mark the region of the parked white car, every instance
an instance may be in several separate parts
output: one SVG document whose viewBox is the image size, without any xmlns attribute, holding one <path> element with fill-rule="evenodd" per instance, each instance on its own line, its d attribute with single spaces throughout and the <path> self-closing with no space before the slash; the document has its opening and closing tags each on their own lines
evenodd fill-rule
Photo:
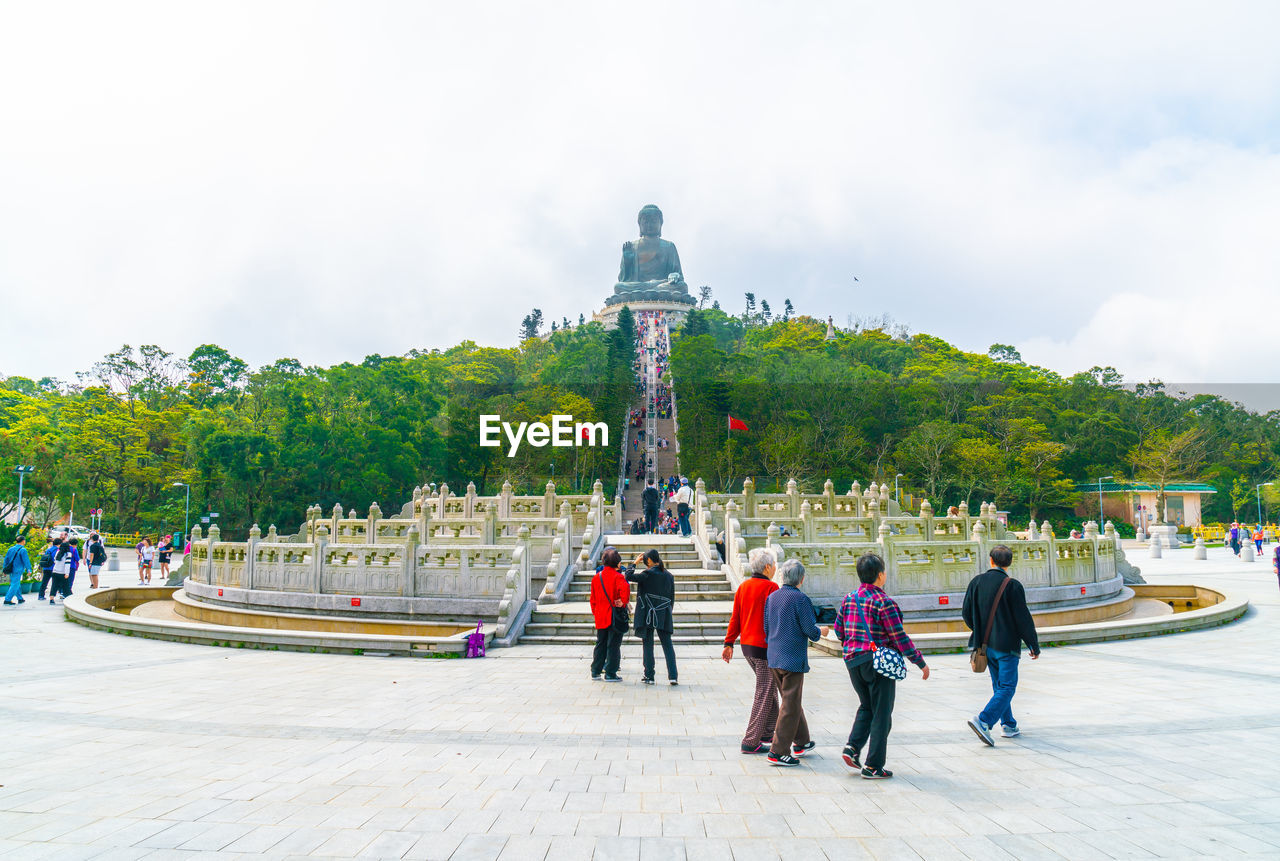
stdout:
<svg viewBox="0 0 1280 861">
<path fill-rule="evenodd" d="M 78 538 L 82 545 L 87 541 L 92 531 L 86 527 L 78 525 L 62 525 L 51 527 L 48 532 L 48 538 L 51 540 L 65 536 L 69 538 Z"/>
</svg>

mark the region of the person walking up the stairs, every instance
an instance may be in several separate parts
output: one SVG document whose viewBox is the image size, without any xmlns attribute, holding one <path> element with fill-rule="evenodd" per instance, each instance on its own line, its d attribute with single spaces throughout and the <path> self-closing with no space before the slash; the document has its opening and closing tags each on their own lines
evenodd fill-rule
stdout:
<svg viewBox="0 0 1280 861">
<path fill-rule="evenodd" d="M 775 679 L 768 665 L 767 642 L 763 625 L 765 602 L 780 587 L 772 580 L 776 567 L 775 555 L 766 548 L 752 548 L 749 554 L 750 575 L 739 586 L 735 593 L 732 613 L 725 639 L 722 656 L 727 664 L 732 659 L 735 640 L 741 637 L 743 656 L 755 676 L 755 691 L 746 732 L 741 743 L 741 753 L 746 754 L 763 754 L 769 751 L 775 729 L 778 713 L 778 694 Z"/>
<path fill-rule="evenodd" d="M 662 499 L 662 495 L 655 485 L 653 478 L 649 478 L 641 499 L 643 508 L 647 532 L 651 534 L 655 531 L 658 518 L 658 514 Z"/>
<path fill-rule="evenodd" d="M 674 575 L 667 571 L 657 550 L 651 549 L 636 558 L 635 566 L 628 568 L 624 575 L 627 580 L 638 584 L 636 604 L 635 633 L 642 641 L 643 683 L 651 685 L 655 683 L 655 665 L 653 639 L 656 632 L 663 650 L 670 685 L 677 685 L 677 668 L 672 639 L 674 627 L 673 609 L 675 593 Z M 638 570 L 641 565 L 645 566 L 643 570 Z"/>
<path fill-rule="evenodd" d="M 591 668 L 591 680 L 600 680 L 603 670 L 605 682 L 619 682 L 620 648 L 623 636 L 629 626 L 627 608 L 630 598 L 630 586 L 620 572 L 621 556 L 615 547 L 607 547 L 601 556 L 602 568 L 592 580 L 589 600 L 596 631 L 596 641 Z"/>
</svg>

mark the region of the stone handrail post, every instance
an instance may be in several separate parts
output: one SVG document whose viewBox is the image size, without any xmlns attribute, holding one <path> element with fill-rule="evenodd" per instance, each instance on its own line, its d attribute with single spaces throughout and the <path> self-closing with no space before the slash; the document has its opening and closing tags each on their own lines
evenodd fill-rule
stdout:
<svg viewBox="0 0 1280 861">
<path fill-rule="evenodd" d="M 417 518 L 417 526 L 421 540 L 425 543 L 430 544 L 432 511 L 429 498 L 424 497 L 424 503 Z"/>
<path fill-rule="evenodd" d="M 504 480 L 502 487 L 498 506 L 499 510 L 499 516 L 505 519 L 511 517 L 511 501 L 513 494 L 513 487 L 509 481 Z"/>
<path fill-rule="evenodd" d="M 192 570 L 188 576 L 197 582 L 200 582 L 199 574 L 202 573 L 196 564 L 196 554 L 198 545 L 202 542 L 202 529 L 198 523 L 192 527 L 190 541 L 192 548 Z"/>
<path fill-rule="evenodd" d="M 542 517 L 551 517 L 555 516 L 556 508 L 556 486 L 553 481 L 548 481 L 545 488 L 542 511 Z"/>
<path fill-rule="evenodd" d="M 742 516 L 746 518 L 752 518 L 756 517 L 756 511 L 755 488 L 753 479 L 748 477 L 744 480 L 743 487 L 743 497 Z"/>
<path fill-rule="evenodd" d="M 416 597 L 416 557 L 417 549 L 421 542 L 421 535 L 415 522 L 407 529 L 404 575 L 404 581 L 402 593 L 404 597 Z"/>
<path fill-rule="evenodd" d="M 855 480 L 852 484 L 848 494 L 852 499 L 853 505 L 852 516 L 857 517 L 864 517 L 865 515 L 862 503 L 862 489 L 860 483 Z"/>
<path fill-rule="evenodd" d="M 793 518 L 798 516 L 800 513 L 798 486 L 794 478 L 789 478 L 786 487 L 786 493 L 788 497 L 788 515 Z"/>
<path fill-rule="evenodd" d="M 505 582 L 505 592 L 499 603 L 496 637 L 506 637 L 528 599 L 528 590 L 531 571 L 529 531 L 528 526 L 521 526 L 518 534 L 517 545 L 512 555 L 512 564 L 508 571 Z"/>
<path fill-rule="evenodd" d="M 312 591 L 317 594 L 322 594 L 323 571 L 329 536 L 329 529 L 322 523 L 317 526 L 315 539 L 312 545 L 313 549 L 312 568 Z"/>
<path fill-rule="evenodd" d="M 922 500 L 920 508 L 921 531 L 923 539 L 927 541 L 931 541 L 935 539 L 934 528 L 934 513 L 931 503 L 926 499 Z"/>
<path fill-rule="evenodd" d="M 780 542 L 781 530 L 776 523 L 771 523 L 766 531 L 766 547 L 773 552 L 777 566 L 780 568 L 781 564 L 785 557 L 785 551 Z"/>
<path fill-rule="evenodd" d="M 437 509 L 436 513 L 440 520 L 446 520 L 448 515 L 447 508 L 447 502 L 450 497 L 450 491 L 447 483 L 443 483 L 439 486 L 437 501 Z"/>
<path fill-rule="evenodd" d="M 378 523 L 382 518 L 382 511 L 376 501 L 371 503 L 367 517 L 366 538 L 366 544 L 374 544 L 378 543 L 378 538 L 377 533 L 378 527 Z"/>
<path fill-rule="evenodd" d="M 256 547 L 261 540 L 262 533 L 260 528 L 256 522 L 251 528 L 249 532 L 243 581 L 243 587 L 247 589 L 254 589 L 254 579 Z"/>
<path fill-rule="evenodd" d="M 464 501 L 464 508 L 463 517 L 470 518 L 474 516 L 476 496 L 476 488 L 474 482 L 469 482 L 467 486 Z"/>
<path fill-rule="evenodd" d="M 207 567 L 208 577 L 208 582 L 211 586 L 215 584 L 219 573 L 216 568 L 215 551 L 215 547 L 220 541 L 220 529 L 216 523 L 210 525 L 207 544 L 208 548 L 208 563 Z"/>
<path fill-rule="evenodd" d="M 744 576 L 741 555 L 745 550 L 745 540 L 740 536 L 741 528 L 737 515 L 737 505 L 733 500 L 729 500 L 725 507 L 725 528 L 724 533 L 725 557 L 725 565 L 729 572 L 730 579 L 735 587 L 741 582 Z"/>
<path fill-rule="evenodd" d="M 491 507 L 486 509 L 482 525 L 481 543 L 486 544 L 497 544 L 499 526 L 497 512 Z"/>
<path fill-rule="evenodd" d="M 799 512 L 802 522 L 802 540 L 807 543 L 812 543 L 816 541 L 816 527 L 814 521 L 811 504 L 808 500 L 804 500 L 799 507 Z"/>
<path fill-rule="evenodd" d="M 980 519 L 975 521 L 972 528 L 971 539 L 976 544 L 977 566 L 978 570 L 975 574 L 986 570 L 987 564 L 986 559 L 989 552 L 988 541 L 988 531 L 984 522 Z M 1049 563 L 1052 565 L 1052 558 Z"/>
</svg>

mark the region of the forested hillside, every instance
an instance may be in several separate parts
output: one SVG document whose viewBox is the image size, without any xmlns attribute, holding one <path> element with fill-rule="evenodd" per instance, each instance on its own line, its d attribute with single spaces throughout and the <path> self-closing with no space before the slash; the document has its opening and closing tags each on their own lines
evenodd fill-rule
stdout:
<svg viewBox="0 0 1280 861">
<path fill-rule="evenodd" d="M 682 470 L 705 477 L 712 487 L 739 486 L 745 476 L 754 476 L 759 489 L 779 487 L 791 476 L 814 490 L 829 476 L 842 491 L 852 481 L 892 481 L 900 472 L 902 486 L 941 505 L 993 500 L 1017 519 L 1066 517 L 1075 503 L 1097 498 L 1075 492 L 1076 484 L 1102 476 L 1147 479 L 1156 460 L 1176 478 L 1211 481 L 1220 492 L 1206 498 L 1205 520 L 1253 516 L 1255 484 L 1275 478 L 1280 460 L 1280 414 L 1257 415 L 1213 396 L 1171 397 L 1157 383 L 1125 388 L 1116 369 L 1096 367 L 1069 377 L 1023 363 L 1013 346 L 993 345 L 988 356 L 966 353 L 931 335 L 890 335 L 882 328 L 843 332 L 825 342 L 826 324 L 808 317 L 770 320 L 759 314 L 732 316 L 712 308 L 691 314 L 671 350 L 678 403 Z M 750 430 L 728 433 L 726 415 L 742 419 Z"/>
<path fill-rule="evenodd" d="M 523 340 L 519 348 L 482 347 L 468 341 L 449 349 L 319 368 L 285 358 L 255 371 L 220 347 L 205 344 L 183 360 L 151 345 L 112 353 L 72 383 L 11 377 L 0 382 L 0 453 L 5 464 L 35 464 L 25 484 L 29 507 L 38 524 L 75 504 L 77 515 L 100 506 L 109 531 L 182 527 L 185 481 L 192 486 L 192 516 L 215 510 L 226 535 L 255 523 L 293 529 L 308 505 L 398 508 L 422 481 L 446 481 L 460 493 L 469 481 L 492 494 L 508 479 L 522 492 L 536 491 L 551 475 L 561 488 L 586 490 L 597 477 L 612 491 L 620 426 L 632 389 L 633 325 L 613 333 L 591 323 Z M 715 308 L 693 313 L 672 344 L 682 472 L 720 490 L 753 475 L 760 490 L 783 486 L 790 476 L 814 490 L 829 476 L 843 492 L 853 480 L 894 482 L 941 505 L 994 500 L 1017 519 L 1066 519 L 1073 505 L 1094 499 L 1075 485 L 1100 476 L 1148 478 L 1154 461 L 1173 460 L 1175 478 L 1211 481 L 1220 492 L 1206 498 L 1205 520 L 1253 516 L 1256 484 L 1274 479 L 1280 462 L 1280 414 L 1257 415 L 1212 396 L 1170 397 L 1155 384 L 1126 389 L 1113 368 L 1096 368 L 1067 377 L 1023 363 L 1013 347 L 994 345 L 988 355 L 965 353 L 936 338 L 875 328 L 843 332 L 825 342 L 826 324 L 808 317 L 731 316 Z M 516 457 L 478 445 L 478 416 L 484 412 L 513 422 L 547 420 L 554 412 L 611 425 L 609 449 L 521 446 Z M 6 468 L 0 476 L 0 515 L 16 503 L 16 477 Z M 728 413 L 750 428 L 727 434 Z"/>
<path fill-rule="evenodd" d="M 547 420 L 555 412 L 609 423 L 611 442 L 618 440 L 630 393 L 634 330 L 607 333 L 597 324 L 587 324 L 502 350 L 465 342 L 446 351 L 416 352 L 400 357 L 370 356 L 360 363 L 318 369 L 285 358 L 255 371 L 220 347 L 206 344 L 183 360 L 151 345 L 110 354 L 74 383 L 10 377 L 0 383 L 0 454 L 5 464 L 34 464 L 37 470 L 26 479 L 27 506 L 38 525 L 75 501 L 76 521 L 87 522 L 84 511 L 101 506 L 108 531 L 182 529 L 185 496 L 177 481 L 191 484 L 193 517 L 216 510 L 225 535 L 246 529 L 254 522 L 292 530 L 312 502 L 331 507 L 336 501 L 364 512 L 374 500 L 390 512 L 408 500 L 416 483 L 446 481 L 459 493 L 473 480 L 481 492 L 496 492 L 507 478 L 522 492 L 539 491 L 553 470 L 559 487 L 589 489 L 593 478 L 617 476 L 617 448 L 521 448 L 513 460 L 503 450 L 478 446 L 478 415 L 492 412 L 511 422 Z M 17 478 L 7 470 L 0 477 L 0 508 L 12 511 L 17 498 Z"/>
</svg>

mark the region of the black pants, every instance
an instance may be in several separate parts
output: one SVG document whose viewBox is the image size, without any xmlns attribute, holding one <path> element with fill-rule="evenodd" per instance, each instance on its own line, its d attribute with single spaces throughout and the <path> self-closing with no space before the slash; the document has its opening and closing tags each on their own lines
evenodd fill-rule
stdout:
<svg viewBox="0 0 1280 861">
<path fill-rule="evenodd" d="M 649 533 L 653 533 L 655 529 L 658 518 L 658 510 L 655 506 L 654 508 L 645 507 L 644 511 L 646 530 Z"/>
<path fill-rule="evenodd" d="M 64 599 L 71 594 L 70 588 L 66 575 L 52 573 L 49 594 L 51 600 L 56 596 L 60 594 Z"/>
<path fill-rule="evenodd" d="M 44 599 L 46 592 L 50 585 L 54 576 L 51 570 L 42 572 L 42 579 L 38 594 L 38 599 Z"/>
<path fill-rule="evenodd" d="M 642 662 L 645 679 L 655 679 L 654 635 L 656 628 L 647 628 L 641 633 L 642 643 Z M 657 635 L 661 644 L 666 664 L 668 679 L 672 681 L 677 680 L 677 669 L 671 631 L 657 630 Z"/>
<path fill-rule="evenodd" d="M 896 692 L 896 682 L 875 672 L 869 659 L 856 663 L 845 663 L 860 704 L 847 743 L 858 752 L 869 741 L 867 756 L 863 763 L 869 768 L 883 768 L 886 759 L 887 737 L 891 728 Z"/>
<path fill-rule="evenodd" d="M 596 629 L 596 640 L 591 667 L 591 676 L 597 676 L 603 670 L 607 676 L 617 676 L 620 664 L 620 649 L 623 632 L 610 628 Z"/>
</svg>

